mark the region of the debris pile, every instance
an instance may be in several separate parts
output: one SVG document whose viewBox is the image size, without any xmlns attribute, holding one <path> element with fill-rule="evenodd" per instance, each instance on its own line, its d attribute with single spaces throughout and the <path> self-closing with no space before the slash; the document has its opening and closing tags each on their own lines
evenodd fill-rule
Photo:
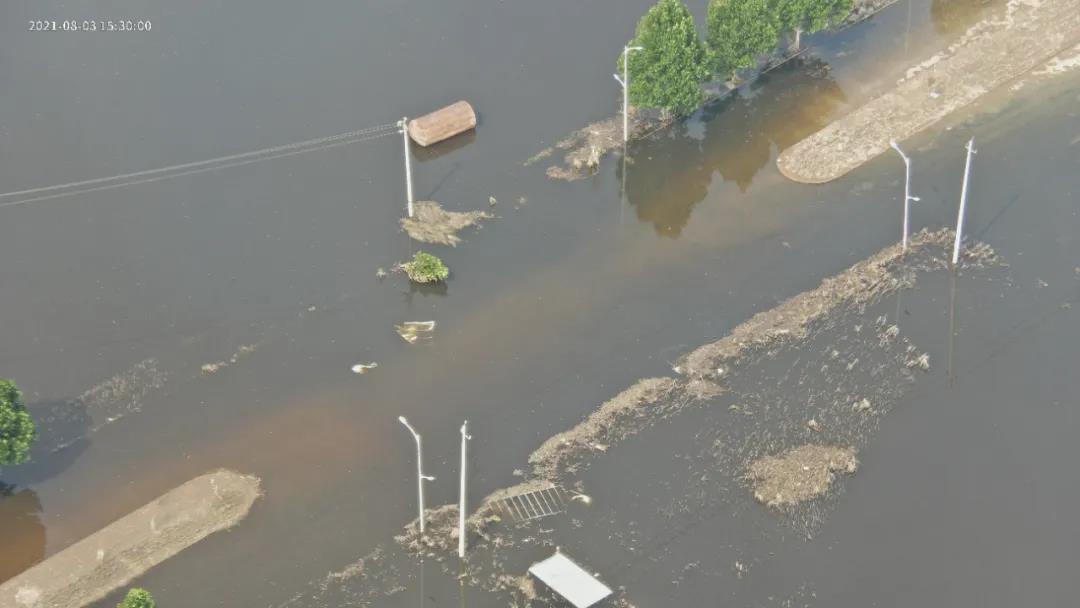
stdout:
<svg viewBox="0 0 1080 608">
<path fill-rule="evenodd" d="M 853 474 L 858 466 L 855 451 L 849 448 L 808 444 L 793 449 L 781 455 L 761 458 L 750 465 L 747 476 L 753 483 L 754 496 L 759 501 L 771 507 L 785 507 L 795 505 L 824 494 L 835 479 L 836 473 Z"/>
<path fill-rule="evenodd" d="M 404 231 L 413 239 L 425 243 L 455 246 L 461 242 L 461 238 L 456 234 L 462 229 L 479 224 L 481 220 L 494 218 L 492 214 L 482 211 L 458 212 L 444 210 L 439 203 L 432 201 L 417 201 L 414 207 L 414 217 L 400 219 L 401 225 Z"/>
</svg>

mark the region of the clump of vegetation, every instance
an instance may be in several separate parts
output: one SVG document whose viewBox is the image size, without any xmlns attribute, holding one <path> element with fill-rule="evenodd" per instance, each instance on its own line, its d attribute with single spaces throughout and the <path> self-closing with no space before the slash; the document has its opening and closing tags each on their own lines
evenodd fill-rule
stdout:
<svg viewBox="0 0 1080 608">
<path fill-rule="evenodd" d="M 415 253 L 412 260 L 399 265 L 399 269 L 406 273 L 410 280 L 419 283 L 431 283 L 443 281 L 449 277 L 450 271 L 440 258 L 428 253 L 420 251 Z"/>
<path fill-rule="evenodd" d="M 131 588 L 128 592 L 123 601 L 116 608 L 156 608 L 156 603 L 153 597 L 147 590 L 140 588 Z"/>
<path fill-rule="evenodd" d="M 639 22 L 632 45 L 641 46 L 641 50 L 631 53 L 629 57 L 630 89 L 629 96 L 632 104 L 648 108 L 660 108 L 674 115 L 686 115 L 699 108 L 705 98 L 701 85 L 710 77 L 709 56 L 705 44 L 700 38 L 692 15 L 681 0 L 660 0 Z M 622 55 L 617 69 L 622 72 Z"/>
<path fill-rule="evenodd" d="M 0 380 L 0 466 L 20 464 L 29 460 L 30 449 L 37 435 L 35 425 L 22 401 L 20 392 L 13 381 L 7 380 Z"/>
</svg>

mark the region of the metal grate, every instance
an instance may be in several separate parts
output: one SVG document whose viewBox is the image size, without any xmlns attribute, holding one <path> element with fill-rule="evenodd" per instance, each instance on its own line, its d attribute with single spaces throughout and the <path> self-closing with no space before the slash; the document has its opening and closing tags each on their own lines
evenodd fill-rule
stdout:
<svg viewBox="0 0 1080 608">
<path fill-rule="evenodd" d="M 544 488 L 506 497 L 495 501 L 494 503 L 504 516 L 508 517 L 511 521 L 522 522 L 562 513 L 566 507 L 566 501 L 563 490 L 553 484 Z"/>
</svg>

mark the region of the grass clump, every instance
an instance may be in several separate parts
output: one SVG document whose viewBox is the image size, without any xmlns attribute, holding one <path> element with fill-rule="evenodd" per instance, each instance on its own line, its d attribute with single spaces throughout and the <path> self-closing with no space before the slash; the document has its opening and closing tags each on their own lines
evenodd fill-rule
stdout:
<svg viewBox="0 0 1080 608">
<path fill-rule="evenodd" d="M 419 283 L 433 283 L 443 281 L 448 278 L 450 271 L 440 258 L 426 252 L 420 251 L 415 253 L 412 260 L 401 264 L 399 268 L 408 276 L 410 280 Z"/>
</svg>

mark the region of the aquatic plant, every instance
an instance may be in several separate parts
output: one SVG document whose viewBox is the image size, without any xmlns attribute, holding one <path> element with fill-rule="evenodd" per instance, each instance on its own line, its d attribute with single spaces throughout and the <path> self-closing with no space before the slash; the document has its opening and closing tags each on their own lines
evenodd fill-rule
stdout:
<svg viewBox="0 0 1080 608">
<path fill-rule="evenodd" d="M 449 275 L 449 269 L 439 258 L 431 254 L 421 251 L 415 253 L 411 261 L 401 264 L 400 267 L 412 281 L 419 283 L 432 283 L 446 280 Z"/>
</svg>

